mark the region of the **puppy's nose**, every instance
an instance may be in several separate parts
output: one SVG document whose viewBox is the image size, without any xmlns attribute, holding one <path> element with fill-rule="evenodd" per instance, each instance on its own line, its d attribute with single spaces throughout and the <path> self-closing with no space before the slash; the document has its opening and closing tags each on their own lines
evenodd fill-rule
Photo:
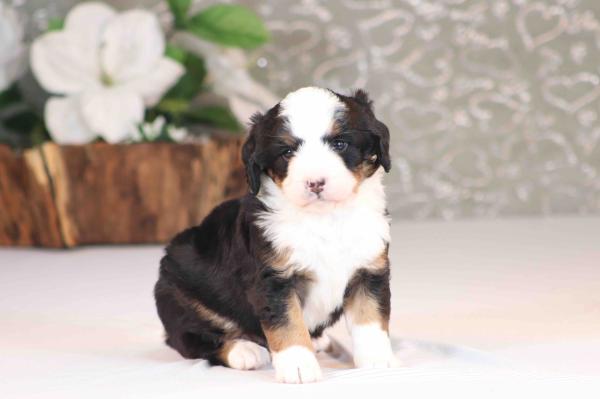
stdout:
<svg viewBox="0 0 600 399">
<path fill-rule="evenodd" d="M 307 186 L 310 191 L 317 194 L 323 191 L 325 183 L 325 179 L 321 178 L 323 179 L 311 180 L 307 181 Z"/>
</svg>

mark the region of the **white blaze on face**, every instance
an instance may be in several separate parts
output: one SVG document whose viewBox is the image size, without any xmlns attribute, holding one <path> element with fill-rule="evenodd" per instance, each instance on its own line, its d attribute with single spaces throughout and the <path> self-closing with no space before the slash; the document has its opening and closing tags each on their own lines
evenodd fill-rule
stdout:
<svg viewBox="0 0 600 399">
<path fill-rule="evenodd" d="M 327 90 L 314 87 L 306 87 L 291 93 L 282 101 L 280 115 L 287 118 L 289 131 L 294 136 L 302 139 L 302 143 L 289 162 L 287 175 L 282 184 L 283 194 L 298 206 L 305 206 L 312 203 L 333 202 L 341 202 L 348 198 L 352 193 L 357 182 L 354 176 L 344 163 L 340 155 L 333 151 L 323 138 L 331 133 L 336 114 L 345 111 L 345 106 L 334 94 Z M 318 182 L 323 181 L 322 191 L 317 194 L 308 189 L 310 182 Z"/>
</svg>

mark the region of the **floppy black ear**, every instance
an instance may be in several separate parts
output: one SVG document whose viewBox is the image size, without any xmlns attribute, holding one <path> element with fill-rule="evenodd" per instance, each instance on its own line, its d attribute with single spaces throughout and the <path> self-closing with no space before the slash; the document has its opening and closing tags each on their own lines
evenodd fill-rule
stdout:
<svg viewBox="0 0 600 399">
<path fill-rule="evenodd" d="M 242 159 L 245 166 L 248 185 L 252 194 L 256 195 L 259 191 L 261 183 L 260 179 L 262 170 L 256 159 L 256 135 L 263 116 L 259 113 L 255 113 L 251 118 L 251 122 L 252 124 L 247 138 L 242 148 Z"/>
<path fill-rule="evenodd" d="M 386 125 L 379 121 L 375 119 L 374 124 L 375 126 L 373 130 L 378 139 L 378 157 L 380 164 L 384 167 L 385 172 L 389 172 L 391 169 L 391 163 L 389 151 L 389 142 L 390 138 L 389 131 Z"/>
<path fill-rule="evenodd" d="M 377 138 L 377 156 L 379 162 L 387 173 L 391 170 L 391 163 L 389 151 L 389 147 L 390 135 L 387 126 L 374 117 L 372 106 L 373 102 L 369 97 L 366 91 L 359 89 L 353 93 L 353 97 L 356 102 L 365 107 L 369 116 L 373 118 L 373 121 L 371 129 L 373 133 Z"/>
</svg>

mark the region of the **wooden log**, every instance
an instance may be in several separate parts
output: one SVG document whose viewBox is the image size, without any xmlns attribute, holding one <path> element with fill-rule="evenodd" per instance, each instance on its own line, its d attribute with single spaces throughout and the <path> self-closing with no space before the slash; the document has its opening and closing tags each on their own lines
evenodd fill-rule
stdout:
<svg viewBox="0 0 600 399">
<path fill-rule="evenodd" d="M 223 200 L 242 195 L 247 190 L 240 156 L 241 138 L 213 138 L 202 144 L 147 143 L 127 145 L 113 145 L 98 143 L 82 146 L 59 146 L 53 143 L 46 143 L 37 150 L 43 162 L 46 175 L 45 189 L 51 193 L 49 204 L 45 204 L 58 221 L 55 226 L 62 245 L 106 244 L 164 243 L 182 229 L 199 223 L 212 208 Z M 0 245 L 48 245 L 40 240 L 18 241 L 9 238 L 7 234 L 0 233 Z M 0 221 L 3 232 L 14 228 L 15 220 Z M 9 192 L 12 185 L 21 184 L 22 177 L 14 177 L 6 184 Z M 4 184 L 2 180 L 3 175 L 0 171 L 0 184 Z M 12 211 L 7 219 L 14 219 Z"/>
<path fill-rule="evenodd" d="M 63 241 L 60 231 L 60 224 L 51 189 L 40 149 L 33 149 L 21 154 L 14 153 L 8 146 L 0 146 L 0 245 L 63 247 Z"/>
</svg>

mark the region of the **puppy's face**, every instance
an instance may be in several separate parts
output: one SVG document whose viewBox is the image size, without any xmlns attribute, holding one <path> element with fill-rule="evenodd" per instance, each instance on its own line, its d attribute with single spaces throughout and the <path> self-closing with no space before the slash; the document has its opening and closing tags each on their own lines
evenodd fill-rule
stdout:
<svg viewBox="0 0 600 399">
<path fill-rule="evenodd" d="M 249 185 L 253 193 L 258 193 L 262 176 L 266 175 L 277 185 L 288 200 L 299 207 L 319 206 L 323 204 L 343 202 L 355 192 L 363 181 L 373 175 L 381 165 L 388 172 L 390 168 L 389 151 L 389 132 L 385 125 L 374 117 L 368 97 L 363 91 L 358 91 L 352 96 L 343 96 L 321 88 L 307 87 L 291 93 L 282 101 L 264 115 L 253 116 L 251 130 L 242 152 L 247 171 Z"/>
</svg>

